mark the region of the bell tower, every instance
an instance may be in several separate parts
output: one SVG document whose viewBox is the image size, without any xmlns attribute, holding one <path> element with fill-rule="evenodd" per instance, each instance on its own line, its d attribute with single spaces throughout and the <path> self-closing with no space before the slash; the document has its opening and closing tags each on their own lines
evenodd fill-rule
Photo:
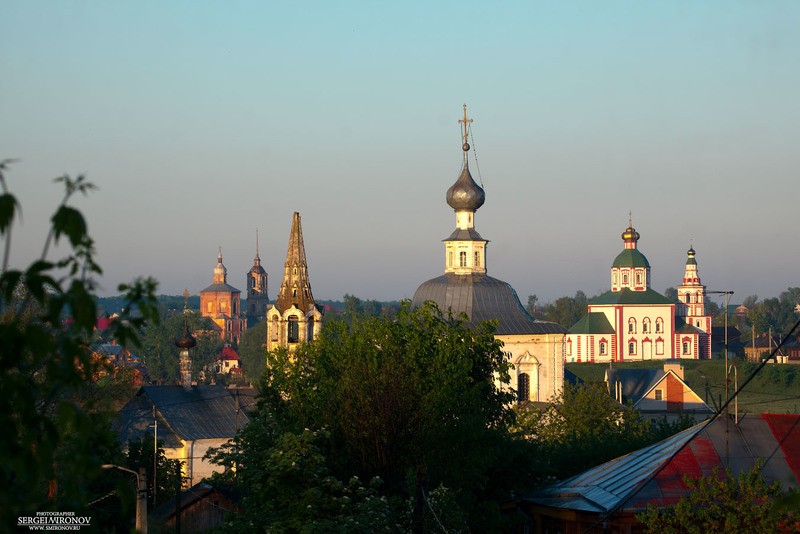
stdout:
<svg viewBox="0 0 800 534">
<path fill-rule="evenodd" d="M 247 289 L 246 311 L 249 328 L 266 318 L 266 313 L 269 300 L 268 293 L 268 274 L 261 265 L 261 261 L 259 255 L 258 229 L 256 229 L 256 252 L 252 267 L 248 272 L 246 277 Z"/>
</svg>

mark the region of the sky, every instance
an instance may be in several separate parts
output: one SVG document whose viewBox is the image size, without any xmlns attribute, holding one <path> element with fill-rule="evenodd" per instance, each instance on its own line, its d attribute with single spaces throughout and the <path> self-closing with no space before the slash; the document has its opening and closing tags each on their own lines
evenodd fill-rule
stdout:
<svg viewBox="0 0 800 534">
<path fill-rule="evenodd" d="M 12 267 L 21 268 L 41 254 L 49 217 L 62 196 L 54 177 L 83 174 L 100 189 L 73 203 L 85 214 L 103 271 L 99 294 L 114 295 L 118 284 L 143 275 L 157 278 L 161 294 L 197 293 L 210 284 L 220 246 L 231 285 L 242 289 L 255 254 L 256 233 L 273 300 L 280 284 L 293 211 L 300 211 L 314 297 L 337 300 L 347 293 L 366 299 L 410 299 L 419 284 L 444 272 L 444 239 L 455 229 L 455 215 L 445 202 L 445 191 L 458 178 L 462 159 L 459 120 L 467 103 L 477 161 L 471 174 L 485 186 L 486 202 L 476 215 L 476 228 L 488 241 L 487 274 L 511 283 L 524 303 L 532 293 L 543 303 L 581 290 L 591 297 L 610 288 L 610 266 L 623 245 L 620 235 L 631 218 L 652 268 L 652 287 L 658 291 L 681 284 L 688 246 L 695 247 L 701 280 L 711 290 L 734 290 L 733 303 L 753 294 L 766 299 L 800 283 L 796 225 L 800 129 L 800 1 L 549 2 L 360 2 L 0 1 L 0 159 L 16 158 L 5 177 L 23 208 L 12 237 Z"/>
</svg>

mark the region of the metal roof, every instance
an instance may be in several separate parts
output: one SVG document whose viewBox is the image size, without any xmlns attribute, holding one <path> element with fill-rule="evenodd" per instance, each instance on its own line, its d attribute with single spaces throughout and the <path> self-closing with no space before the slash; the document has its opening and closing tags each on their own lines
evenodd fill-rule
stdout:
<svg viewBox="0 0 800 534">
<path fill-rule="evenodd" d="M 478 241 L 489 242 L 481 237 L 481 236 L 474 228 L 462 229 L 457 228 L 448 238 L 442 241 Z"/>
<path fill-rule="evenodd" d="M 605 379 L 608 384 L 621 383 L 622 387 L 623 401 L 635 404 L 654 386 L 663 379 L 666 373 L 663 369 L 621 369 L 615 368 L 605 370 Z"/>
<path fill-rule="evenodd" d="M 573 325 L 569 330 L 570 333 L 575 334 L 615 334 L 614 328 L 610 323 L 604 313 L 600 312 L 590 312 Z"/>
<path fill-rule="evenodd" d="M 213 292 L 232 293 L 241 293 L 241 291 L 226 283 L 216 283 L 218 284 L 213 284 L 202 290 L 201 293 Z"/>
<path fill-rule="evenodd" d="M 139 439 L 152 432 L 154 405 L 159 423 L 158 438 L 163 439 L 168 447 L 180 447 L 180 441 L 221 438 L 232 438 L 238 429 L 242 428 L 249 420 L 247 413 L 255 403 L 256 388 L 228 388 L 219 385 L 197 386 L 187 389 L 181 386 L 144 386 L 140 388 L 135 397 L 123 407 L 114 425 L 123 443 Z"/>
<path fill-rule="evenodd" d="M 658 506 L 671 505 L 690 492 L 683 481 L 684 476 L 696 477 L 713 474 L 714 470 L 729 467 L 735 476 L 760 464 L 763 476 L 768 484 L 779 482 L 784 489 L 800 487 L 800 415 L 748 414 L 740 417 L 737 426 L 732 415 L 720 416 L 712 421 L 696 425 L 658 443 L 605 463 L 566 480 L 555 484 L 523 500 L 544 506 L 567 510 L 577 510 L 606 514 L 617 511 L 636 512 L 644 510 L 649 503 Z"/>
<path fill-rule="evenodd" d="M 621 267 L 650 268 L 650 265 L 647 259 L 639 250 L 634 248 L 635 249 L 625 249 L 619 253 L 613 262 L 612 267 L 617 268 Z"/>
<path fill-rule="evenodd" d="M 501 335 L 526 334 L 567 333 L 563 327 L 555 323 L 536 320 L 529 316 L 522 306 L 516 293 L 508 283 L 483 274 L 468 274 L 462 275 L 447 273 L 445 275 L 429 280 L 420 285 L 413 297 L 412 306 L 420 306 L 427 301 L 434 301 L 442 311 L 457 317 L 461 314 L 466 314 L 469 324 L 473 326 L 488 320 L 498 320 L 496 334 Z"/>
<path fill-rule="evenodd" d="M 634 291 L 624 287 L 622 290 L 614 292 L 610 290 L 595 298 L 590 301 L 588 305 L 619 304 L 633 305 L 674 304 L 671 300 L 652 289 L 648 288 L 644 291 Z"/>
</svg>

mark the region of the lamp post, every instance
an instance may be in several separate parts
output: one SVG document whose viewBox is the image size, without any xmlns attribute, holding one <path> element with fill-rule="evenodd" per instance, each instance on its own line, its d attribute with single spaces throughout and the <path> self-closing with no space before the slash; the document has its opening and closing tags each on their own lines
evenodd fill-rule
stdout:
<svg viewBox="0 0 800 534">
<path fill-rule="evenodd" d="M 726 375 L 726 382 L 731 370 L 733 370 L 734 376 L 734 387 L 735 391 L 738 391 L 738 374 L 737 369 L 735 365 L 731 365 L 727 370 Z M 734 398 L 735 414 L 735 424 L 738 425 L 738 395 Z"/>
<path fill-rule="evenodd" d="M 146 473 L 144 468 L 140 468 L 138 473 L 128 468 L 112 464 L 104 464 L 100 466 L 103 469 L 115 469 L 132 474 L 136 477 L 137 489 L 137 499 L 135 523 L 135 529 L 142 534 L 147 534 L 147 500 Z"/>
<path fill-rule="evenodd" d="M 724 339 L 725 361 L 725 368 L 726 372 L 725 377 L 725 400 L 727 404 L 729 394 L 729 389 L 728 376 L 729 372 L 728 365 L 728 308 L 730 295 L 734 294 L 734 291 L 730 290 L 728 291 L 706 291 L 707 294 L 720 294 L 725 295 L 725 304 L 724 327 Z M 727 411 L 727 405 L 726 406 L 726 413 Z"/>
</svg>

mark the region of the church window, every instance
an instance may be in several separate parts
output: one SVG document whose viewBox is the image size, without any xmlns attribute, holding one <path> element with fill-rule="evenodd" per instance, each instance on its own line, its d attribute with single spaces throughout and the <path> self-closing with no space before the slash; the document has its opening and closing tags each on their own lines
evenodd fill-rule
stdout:
<svg viewBox="0 0 800 534">
<path fill-rule="evenodd" d="M 307 334 L 306 339 L 311 341 L 314 337 L 314 318 L 313 316 L 308 318 L 307 329 Z"/>
<path fill-rule="evenodd" d="M 271 336 L 271 340 L 274 342 L 278 342 L 278 332 L 279 328 L 278 317 L 274 316 L 272 320 Z"/>
<path fill-rule="evenodd" d="M 294 267 L 293 271 L 293 275 L 295 275 L 296 277 L 297 273 L 297 267 Z"/>
<path fill-rule="evenodd" d="M 618 277 L 616 271 L 612 273 L 612 285 L 616 286 L 618 282 L 617 281 Z"/>
<path fill-rule="evenodd" d="M 566 347 L 565 349 L 567 357 L 572 355 L 572 340 L 570 339 L 568 339 L 566 343 Z"/>
<path fill-rule="evenodd" d="M 663 400 L 663 390 L 661 389 L 656 389 L 654 393 L 655 400 L 659 401 Z"/>
<path fill-rule="evenodd" d="M 462 267 L 466 267 L 467 265 L 467 256 L 466 251 L 461 251 L 459 254 L 459 266 Z"/>
<path fill-rule="evenodd" d="M 661 318 L 657 318 L 656 323 L 655 332 L 658 333 L 663 333 L 663 319 Z"/>
<path fill-rule="evenodd" d="M 212 311 L 213 313 L 213 304 L 210 300 L 208 303 L 207 301 L 207 312 L 211 313 Z"/>
<path fill-rule="evenodd" d="M 634 342 L 629 342 L 628 347 L 628 354 L 631 355 L 635 355 L 636 353 L 636 343 Z"/>
<path fill-rule="evenodd" d="M 642 333 L 646 333 L 644 334 L 650 333 L 650 326 L 651 322 L 649 318 L 645 318 L 643 321 L 642 328 Z"/>
<path fill-rule="evenodd" d="M 630 318 L 632 319 L 629 319 L 628 327 L 628 332 L 631 333 L 636 333 L 636 321 L 634 318 Z"/>
<path fill-rule="evenodd" d="M 474 267 L 480 267 L 480 253 L 479 251 L 475 251 L 474 254 Z"/>
<path fill-rule="evenodd" d="M 664 343 L 663 339 L 657 339 L 656 342 L 656 354 L 659 355 L 663 355 L 664 353 Z"/>
<path fill-rule="evenodd" d="M 599 344 L 599 354 L 602 355 L 606 355 L 607 353 L 607 344 L 605 341 L 601 341 Z"/>
<path fill-rule="evenodd" d="M 636 285 L 639 286 L 642 284 L 641 277 L 641 273 L 636 273 Z"/>
<path fill-rule="evenodd" d="M 682 346 L 682 354 L 685 355 L 689 355 L 691 352 L 691 343 L 688 341 L 683 341 Z"/>
<path fill-rule="evenodd" d="M 288 324 L 287 341 L 290 343 L 297 343 L 299 340 L 299 327 L 298 320 L 297 316 L 292 315 L 288 317 Z"/>
<path fill-rule="evenodd" d="M 526 373 L 520 373 L 518 379 L 518 402 L 521 403 L 530 399 L 530 376 Z"/>
<path fill-rule="evenodd" d="M 624 284 L 628 284 L 628 273 L 623 273 L 622 278 L 622 283 Z"/>
<path fill-rule="evenodd" d="M 448 251 L 448 266 L 453 266 L 453 253 L 452 251 Z"/>
<path fill-rule="evenodd" d="M 293 288 L 292 292 L 292 296 L 295 297 L 297 297 L 297 289 L 295 288 Z"/>
</svg>

